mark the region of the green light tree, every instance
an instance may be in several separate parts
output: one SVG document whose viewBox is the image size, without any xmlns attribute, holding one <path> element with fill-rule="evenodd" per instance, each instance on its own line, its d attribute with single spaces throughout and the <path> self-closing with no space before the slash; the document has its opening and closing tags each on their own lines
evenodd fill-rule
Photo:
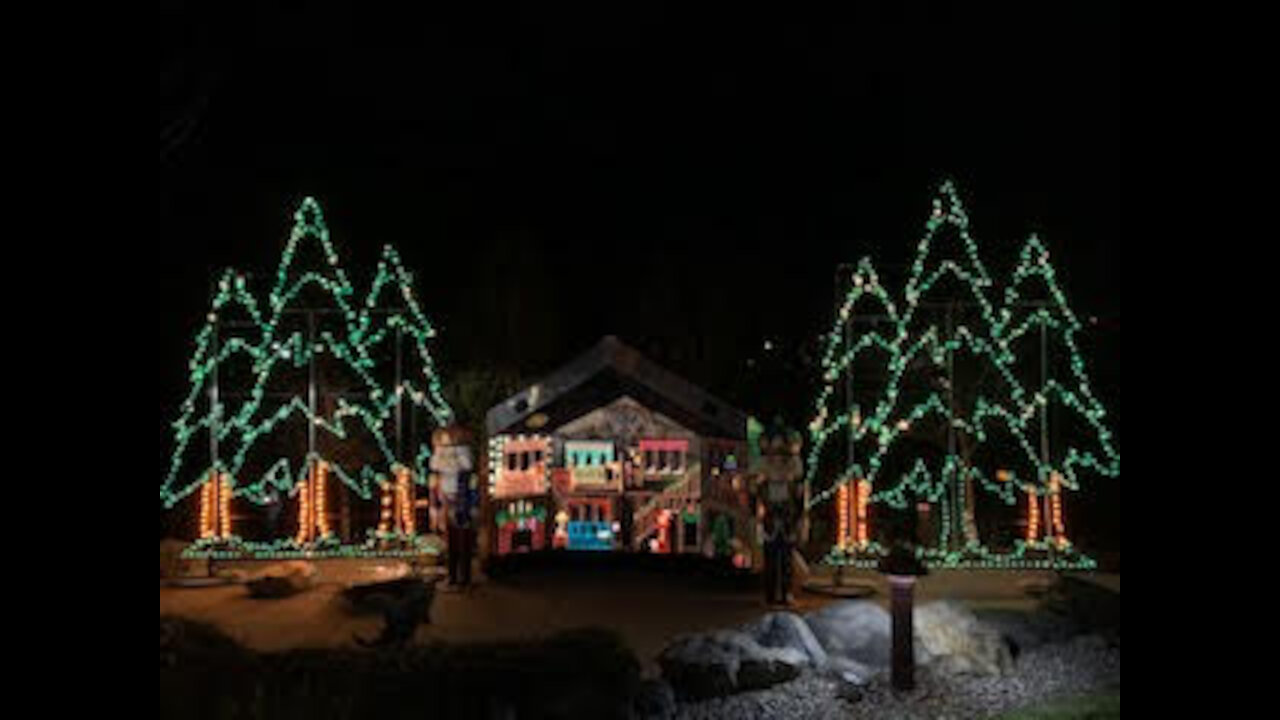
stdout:
<svg viewBox="0 0 1280 720">
<path fill-rule="evenodd" d="M 1108 476 L 1118 473 L 1118 458 L 1101 423 L 1101 406 L 1092 398 L 1072 334 L 1063 335 L 1073 371 L 1073 391 L 1065 392 L 1061 383 L 1049 383 L 1041 392 L 1029 393 L 1019 371 L 1017 340 L 1026 333 L 1018 287 L 1037 268 L 1047 267 L 1047 259 L 1029 267 L 1026 250 L 999 310 L 988 297 L 994 287 L 968 231 L 968 217 L 951 182 L 942 184 L 906 282 L 901 305 L 882 285 L 869 259 L 859 262 L 827 343 L 820 390 L 810 428 L 809 483 L 831 472 L 830 458 L 844 439 L 845 461 L 827 488 L 811 497 L 809 508 L 831 501 L 841 487 L 855 480 L 869 483 L 868 502 L 904 510 L 911 499 L 929 501 L 942 511 L 937 548 L 920 550 L 937 564 L 995 567 L 1031 564 L 1024 541 L 1007 553 L 993 553 L 981 541 L 975 516 L 976 486 L 1008 505 L 1015 505 L 1018 488 L 1037 489 L 1044 496 L 1057 467 L 1067 488 L 1078 488 L 1074 471 L 1084 466 Z M 1059 399 L 1086 417 L 1102 442 L 1105 461 L 1069 447 L 1055 466 L 1049 449 L 1035 447 L 1028 407 L 1047 398 Z M 862 535 L 856 548 L 865 560 L 882 552 L 883 547 Z M 1049 271 L 1046 276 L 1054 290 L 1053 306 L 1071 317 Z M 854 317 L 874 320 L 855 329 L 848 327 Z M 1087 563 L 1087 557 L 1044 561 Z M 1035 321 L 1050 316 L 1040 304 Z M 1063 329 L 1079 326 L 1061 319 Z M 959 248 L 949 256 L 941 247 Z"/>
<path fill-rule="evenodd" d="M 246 278 L 231 270 L 222 275 L 190 363 L 190 386 L 174 428 L 174 445 L 169 472 L 160 486 L 162 507 L 170 508 L 205 485 L 218 472 L 231 497 L 266 506 L 279 501 L 280 494 L 296 494 L 304 478 L 315 473 L 319 463 L 359 498 L 372 499 L 374 490 L 399 469 L 416 469 L 415 481 L 424 483 L 429 444 L 394 441 L 405 436 L 401 424 L 404 405 L 422 408 L 436 425 L 450 422 L 453 413 L 444 399 L 427 342 L 436 335 L 413 295 L 412 280 L 392 247 L 385 247 L 375 277 L 363 303 L 353 303 L 355 292 L 333 249 L 318 203 L 307 197 L 295 213 L 295 222 L 263 311 L 249 290 Z M 300 549 L 292 538 L 256 544 L 243 542 L 223 529 L 197 545 L 238 547 L 240 551 L 280 555 Z M 242 390 L 231 396 L 224 391 L 233 385 Z M 334 548 L 348 554 L 358 549 Z"/>
</svg>

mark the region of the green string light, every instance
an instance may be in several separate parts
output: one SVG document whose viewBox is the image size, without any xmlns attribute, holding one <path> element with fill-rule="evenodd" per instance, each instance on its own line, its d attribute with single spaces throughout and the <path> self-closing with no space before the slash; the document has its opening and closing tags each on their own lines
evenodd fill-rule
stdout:
<svg viewBox="0 0 1280 720">
<path fill-rule="evenodd" d="M 205 323 L 195 337 L 195 349 L 189 363 L 189 386 L 178 418 L 172 424 L 174 438 L 169 470 L 160 487 L 161 504 L 169 509 L 200 487 L 214 471 L 228 473 L 234 495 L 258 504 L 269 503 L 272 488 L 294 495 L 310 464 L 324 460 L 344 485 L 367 501 L 387 474 L 402 465 L 417 469 L 415 482 L 426 483 L 429 445 L 420 443 L 412 460 L 401 461 L 389 439 L 392 414 L 402 399 L 427 411 L 438 425 L 446 425 L 454 419 L 427 344 L 437 333 L 423 314 L 413 292 L 412 279 L 394 248 L 385 245 L 372 283 L 363 303 L 351 304 L 355 292 L 334 251 L 318 202 L 306 197 L 294 215 L 295 221 L 263 311 L 243 275 L 228 269 L 220 278 Z M 257 479 L 239 477 L 242 469 L 258 442 L 276 432 L 284 422 L 297 418 L 338 440 L 351 440 L 352 424 L 371 433 L 381 461 L 349 471 L 333 460 L 309 452 L 294 473 L 288 458 L 281 457 Z M 267 385 L 282 369 L 305 367 L 324 354 L 356 373 L 368 397 L 353 401 L 340 397 L 330 418 L 312 413 L 305 399 L 297 395 L 270 412 L 264 406 Z M 341 331 L 323 330 L 313 344 L 299 332 L 283 334 L 280 326 L 283 315 L 306 287 L 316 287 L 332 299 L 343 322 Z M 232 411 L 222 400 L 202 412 L 197 407 L 218 370 L 236 358 L 247 358 L 254 379 L 246 401 Z M 211 553 L 214 541 L 228 553 L 249 552 L 259 556 L 284 557 L 306 552 L 332 553 L 341 556 L 371 551 L 369 547 L 297 547 L 292 539 L 252 544 L 234 537 L 201 540 L 192 549 Z M 372 356 L 383 343 L 394 342 L 397 333 L 409 342 L 421 371 L 419 380 L 403 379 L 398 386 L 384 387 L 373 374 L 381 368 Z M 193 473 L 185 464 L 186 451 L 198 434 L 215 432 L 219 447 L 227 449 L 210 466 Z M 252 326 L 247 337 L 233 336 L 214 346 L 220 315 L 238 311 L 246 313 Z M 294 258 L 306 242 L 317 242 L 327 267 L 295 273 Z"/>
<path fill-rule="evenodd" d="M 1032 469 L 1036 478 L 997 482 L 951 453 L 944 456 L 940 470 L 932 473 L 922 458 L 894 484 L 874 491 L 870 502 L 906 509 L 909 493 L 936 503 L 969 477 L 1008 504 L 1016 504 L 1016 488 L 1047 488 L 1051 473 L 1060 473 L 1063 486 L 1078 491 L 1083 471 L 1115 478 L 1119 473 L 1119 454 L 1104 420 L 1105 410 L 1094 394 L 1074 336 L 1081 328 L 1058 285 L 1046 248 L 1036 235 L 1028 237 L 998 309 L 989 297 L 994 287 L 968 228 L 969 220 L 953 183 L 942 182 L 905 285 L 901 306 L 880 281 L 869 257 L 859 261 L 852 275 L 852 286 L 839 306 L 821 360 L 822 386 L 815 401 L 807 475 L 810 484 L 817 479 L 827 442 L 847 432 L 857 447 L 868 445 L 865 464 L 849 462 L 830 487 L 809 499 L 809 509 L 829 501 L 840 486 L 861 477 L 876 485 L 886 457 L 920 420 L 935 417 L 981 444 L 994 429 L 1006 432 L 1015 440 L 1018 458 Z M 936 392 L 908 407 L 902 405 L 908 369 L 922 360 L 942 369 L 951 353 L 966 353 L 998 371 L 998 397 L 978 396 L 967 415 L 962 409 L 953 413 L 943 395 Z M 997 554 L 972 541 L 953 551 L 922 550 L 922 558 L 945 567 L 1042 567 L 1041 562 L 1059 563 L 1061 567 L 1091 567 L 1092 561 L 1068 546 L 1056 552 L 1054 561 L 1027 558 L 1027 551 L 1045 549 L 1041 543 L 1019 541 L 1013 554 Z M 958 326 L 949 334 L 932 324 L 919 329 L 913 322 L 929 291 L 947 276 L 957 278 L 980 310 L 982 328 Z M 1021 340 L 1042 328 L 1068 348 L 1070 377 L 1049 379 L 1038 388 L 1026 388 L 1014 371 Z M 1053 403 L 1062 406 L 1085 420 L 1094 450 L 1070 446 L 1045 460 L 1030 439 L 1038 428 L 1037 411 Z M 845 413 L 833 406 L 836 383 L 860 356 L 883 359 L 887 380 L 868 416 L 854 404 Z M 937 233 L 947 227 L 955 229 L 963 245 L 962 260 L 944 259 L 931 263 Z M 856 309 L 888 318 L 888 331 L 862 330 L 846 341 L 842 329 Z M 1038 277 L 1048 290 L 1049 305 L 1022 314 L 1018 311 L 1025 284 Z M 828 559 L 841 564 L 874 563 L 874 559 L 847 557 L 835 549 Z M 945 516 L 940 538 L 946 546 L 950 530 Z M 884 552 L 874 542 L 860 556 Z"/>
</svg>

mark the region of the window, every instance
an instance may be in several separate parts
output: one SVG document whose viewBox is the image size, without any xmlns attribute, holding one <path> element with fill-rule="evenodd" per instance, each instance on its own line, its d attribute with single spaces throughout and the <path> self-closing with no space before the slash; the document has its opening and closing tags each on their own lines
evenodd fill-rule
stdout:
<svg viewBox="0 0 1280 720">
<path fill-rule="evenodd" d="M 530 463 L 530 454 L 527 450 L 521 453 L 521 461 L 520 470 L 528 470 Z"/>
<path fill-rule="evenodd" d="M 516 453 L 507 453 L 507 469 L 511 471 L 516 470 L 517 460 Z"/>
<path fill-rule="evenodd" d="M 653 450 L 645 450 L 645 467 L 647 472 L 652 472 L 656 471 L 655 454 Z"/>
<path fill-rule="evenodd" d="M 541 463 L 543 459 L 543 454 L 541 450 L 534 451 L 534 463 L 537 464 Z"/>
</svg>

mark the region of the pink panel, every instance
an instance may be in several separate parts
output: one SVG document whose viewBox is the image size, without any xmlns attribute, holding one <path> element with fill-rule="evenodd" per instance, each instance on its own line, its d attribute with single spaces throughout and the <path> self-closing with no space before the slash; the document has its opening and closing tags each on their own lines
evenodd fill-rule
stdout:
<svg viewBox="0 0 1280 720">
<path fill-rule="evenodd" d="M 658 451 L 688 451 L 689 441 L 685 439 L 641 439 L 639 442 L 639 448 L 641 452 L 649 450 Z"/>
</svg>

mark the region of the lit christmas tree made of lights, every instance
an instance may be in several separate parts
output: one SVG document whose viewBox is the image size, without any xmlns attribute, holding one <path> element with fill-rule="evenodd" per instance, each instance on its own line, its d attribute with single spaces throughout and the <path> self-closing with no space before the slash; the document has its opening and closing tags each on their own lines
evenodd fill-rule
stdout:
<svg viewBox="0 0 1280 720">
<path fill-rule="evenodd" d="M 886 550 L 877 537 L 872 506 L 898 512 L 922 506 L 937 513 L 937 536 L 918 548 L 919 555 L 932 565 L 955 567 L 1093 567 L 1093 561 L 1075 550 L 1067 536 L 1062 492 L 1079 489 L 1082 473 L 1118 477 L 1119 457 L 1103 409 L 1093 393 L 1075 338 L 1080 326 L 1057 283 L 1045 247 L 1034 235 L 1026 242 L 1011 279 L 1000 296 L 968 231 L 969 220 L 952 182 L 941 186 L 900 298 L 885 288 L 869 258 L 858 262 L 824 347 L 822 383 L 810 428 L 807 482 L 816 488 L 821 478 L 830 480 L 809 501 L 809 509 L 833 507 L 836 520 L 831 562 L 870 566 Z M 976 509 L 979 491 L 1022 514 L 1022 535 L 999 551 L 989 549 L 980 536 Z M 1050 420 L 1070 431 L 1050 433 Z"/>
<path fill-rule="evenodd" d="M 404 415 L 419 407 L 436 426 L 453 420 L 427 343 L 436 335 L 414 297 L 411 276 L 392 247 L 386 245 L 364 302 L 360 302 L 334 250 L 318 203 L 307 197 L 294 214 L 295 223 L 265 304 L 253 297 L 247 277 L 230 269 L 221 276 L 189 365 L 189 389 L 175 423 L 170 469 L 159 489 L 163 509 L 198 493 L 200 536 L 192 550 L 221 558 L 247 555 L 282 557 L 323 552 L 347 555 L 386 551 L 388 539 L 399 539 L 402 551 L 414 552 L 413 486 L 425 483 L 429 453 L 429 428 L 406 433 Z M 252 542 L 241 539 L 232 524 L 232 505 L 269 507 L 287 501 L 297 510 L 287 536 Z M 335 505 L 356 499 L 381 503 L 382 520 L 365 542 L 343 544 L 331 522 Z"/>
</svg>

